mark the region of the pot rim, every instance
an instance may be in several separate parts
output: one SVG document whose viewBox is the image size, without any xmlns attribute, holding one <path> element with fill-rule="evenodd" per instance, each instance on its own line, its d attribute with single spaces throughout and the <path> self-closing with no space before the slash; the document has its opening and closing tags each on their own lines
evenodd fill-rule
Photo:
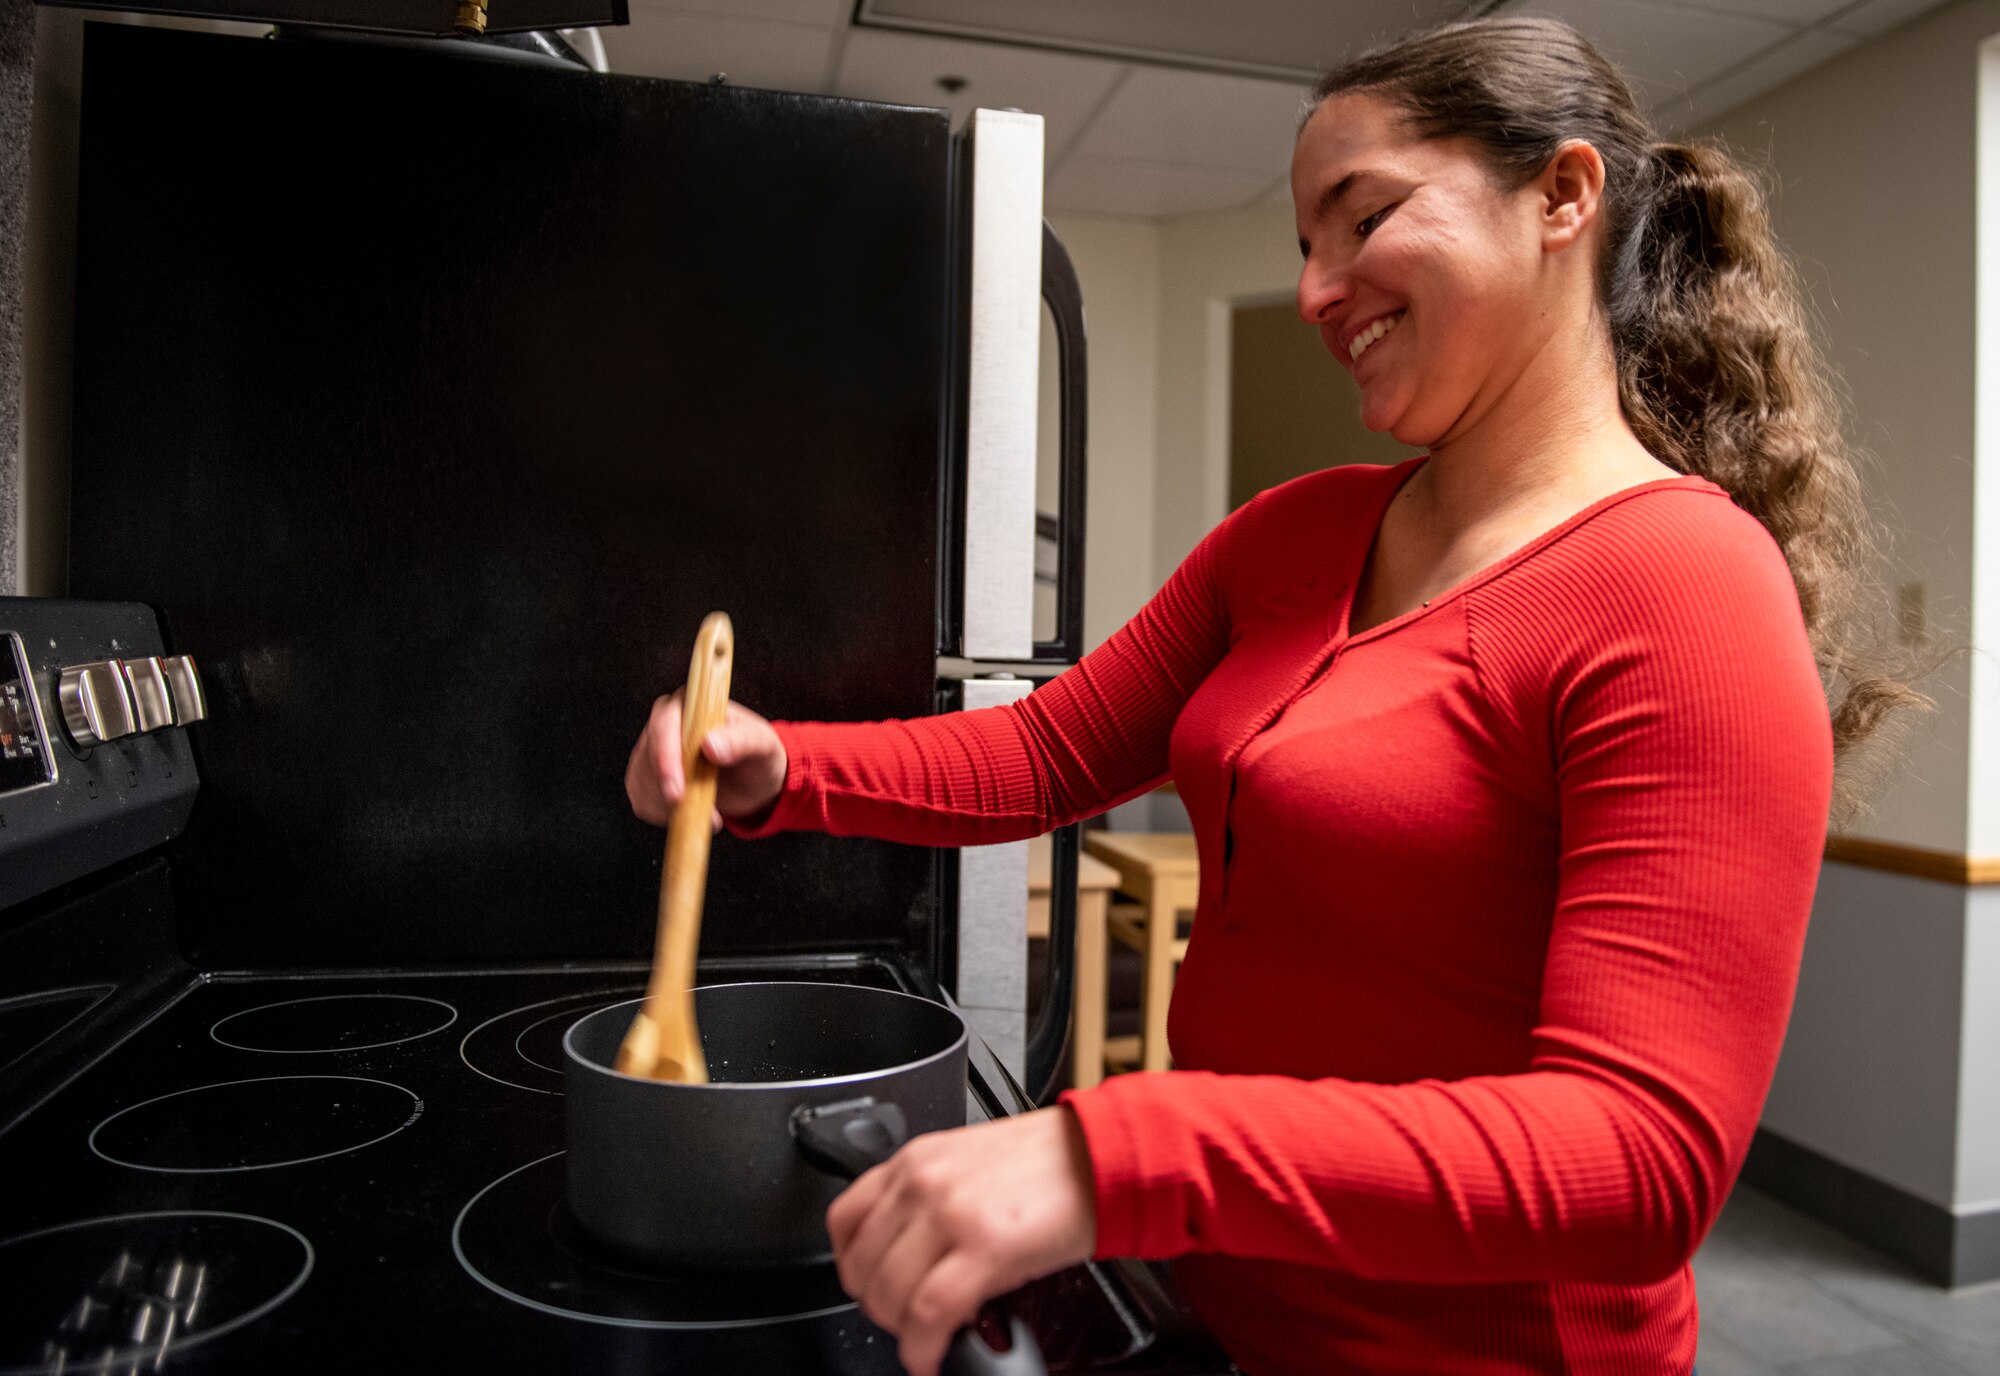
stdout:
<svg viewBox="0 0 2000 1376">
<path fill-rule="evenodd" d="M 919 1002 L 951 1016 L 958 1024 L 957 1036 L 951 1043 L 931 1055 L 863 1072 L 783 1081 L 716 1082 L 694 1085 L 631 1075 L 583 1057 L 573 1044 L 575 1030 L 586 1020 L 620 1009 L 644 1004 L 645 995 L 584 1013 L 566 1028 L 563 1037 L 565 1060 L 587 1070 L 629 1082 L 674 1091 L 694 1092 L 765 1091 L 871 1083 L 889 1075 L 934 1065 L 969 1047 L 969 1027 L 961 1013 L 947 1005 L 903 991 L 819 981 L 750 981 L 695 986 L 696 990 L 756 987 L 763 988 L 838 988 L 869 996 L 891 997 Z"/>
</svg>

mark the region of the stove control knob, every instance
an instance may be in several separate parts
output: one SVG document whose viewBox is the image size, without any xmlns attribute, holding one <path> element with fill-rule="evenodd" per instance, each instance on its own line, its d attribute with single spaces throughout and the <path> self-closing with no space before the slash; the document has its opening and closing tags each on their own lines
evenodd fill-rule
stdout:
<svg viewBox="0 0 2000 1376">
<path fill-rule="evenodd" d="M 59 678 L 59 699 L 69 733 L 78 746 L 84 748 L 133 734 L 138 728 L 125 677 L 116 661 L 103 661 L 62 668 Z"/>
<path fill-rule="evenodd" d="M 125 677 L 139 732 L 151 732 L 174 724 L 174 713 L 166 676 L 160 658 L 148 657 L 120 661 L 120 667 Z"/>
<path fill-rule="evenodd" d="M 160 661 L 169 691 L 175 725 L 185 725 L 207 718 L 205 694 L 193 659 L 188 655 L 166 656 Z"/>
</svg>

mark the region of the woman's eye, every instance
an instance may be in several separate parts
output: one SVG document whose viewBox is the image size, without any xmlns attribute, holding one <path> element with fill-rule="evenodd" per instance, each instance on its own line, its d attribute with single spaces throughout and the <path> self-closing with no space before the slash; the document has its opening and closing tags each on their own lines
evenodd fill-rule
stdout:
<svg viewBox="0 0 2000 1376">
<path fill-rule="evenodd" d="M 1391 211 L 1394 206 L 1386 206 L 1360 221 L 1356 227 L 1356 233 L 1358 237 L 1365 237 L 1372 232 Z"/>
</svg>

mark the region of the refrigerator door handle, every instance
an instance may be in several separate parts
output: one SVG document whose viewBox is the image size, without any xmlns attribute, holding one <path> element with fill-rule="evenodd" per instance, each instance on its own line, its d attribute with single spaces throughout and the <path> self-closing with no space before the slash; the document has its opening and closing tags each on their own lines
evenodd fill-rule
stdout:
<svg viewBox="0 0 2000 1376">
<path fill-rule="evenodd" d="M 1086 501 L 1087 393 L 1087 352 L 1080 284 L 1064 245 L 1044 220 L 1041 261 L 1041 295 L 1051 314 L 1058 351 L 1059 433 L 1056 638 L 1035 643 L 1035 658 L 1040 661 L 1075 662 L 1083 653 L 1084 544 Z"/>
</svg>

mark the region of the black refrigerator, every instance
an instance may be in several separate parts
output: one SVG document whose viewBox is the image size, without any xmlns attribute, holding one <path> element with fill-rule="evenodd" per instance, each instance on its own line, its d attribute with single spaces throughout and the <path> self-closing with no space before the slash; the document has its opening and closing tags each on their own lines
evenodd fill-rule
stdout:
<svg viewBox="0 0 2000 1376">
<path fill-rule="evenodd" d="M 679 684 L 700 617 L 721 608 L 736 621 L 735 696 L 775 717 L 839 720 L 913 716 L 1018 697 L 1081 649 L 1082 310 L 1066 257 L 1040 221 L 1040 118 L 986 110 L 955 135 L 943 111 L 596 74 L 532 52 L 331 38 L 252 39 L 97 25 L 86 36 L 79 200 L 69 600 L 0 599 L 0 735 L 24 755 L 0 779 L 0 1176 L 46 1184 L 0 1202 L 0 1370 L 401 1370 L 894 1371 L 893 1347 L 847 1303 L 827 1265 L 759 1275 L 637 1270 L 577 1230 L 562 1203 L 560 1034 L 581 1015 L 636 991 L 650 947 L 662 841 L 622 798 L 622 763 L 653 697 Z M 1067 960 L 1027 1026 L 1024 845 L 948 851 L 802 834 L 714 847 L 701 978 L 847 980 L 956 1003 L 976 1030 L 968 1118 L 1022 1111 L 1061 1055 Z M 1158 1269 L 1122 1262 L 1064 1272 L 1015 1299 L 1058 1369 L 1215 1370 Z M 1036 512 L 1036 395 L 1044 301 L 1061 351 L 1060 512 Z M 193 714 L 175 686 L 117 731 L 79 693 L 139 691 L 160 668 L 203 694 Z M 1057 614 L 1050 635 L 1033 630 L 1038 564 Z M 1073 893 L 1074 836 L 1058 847 L 1054 893 Z"/>
</svg>

